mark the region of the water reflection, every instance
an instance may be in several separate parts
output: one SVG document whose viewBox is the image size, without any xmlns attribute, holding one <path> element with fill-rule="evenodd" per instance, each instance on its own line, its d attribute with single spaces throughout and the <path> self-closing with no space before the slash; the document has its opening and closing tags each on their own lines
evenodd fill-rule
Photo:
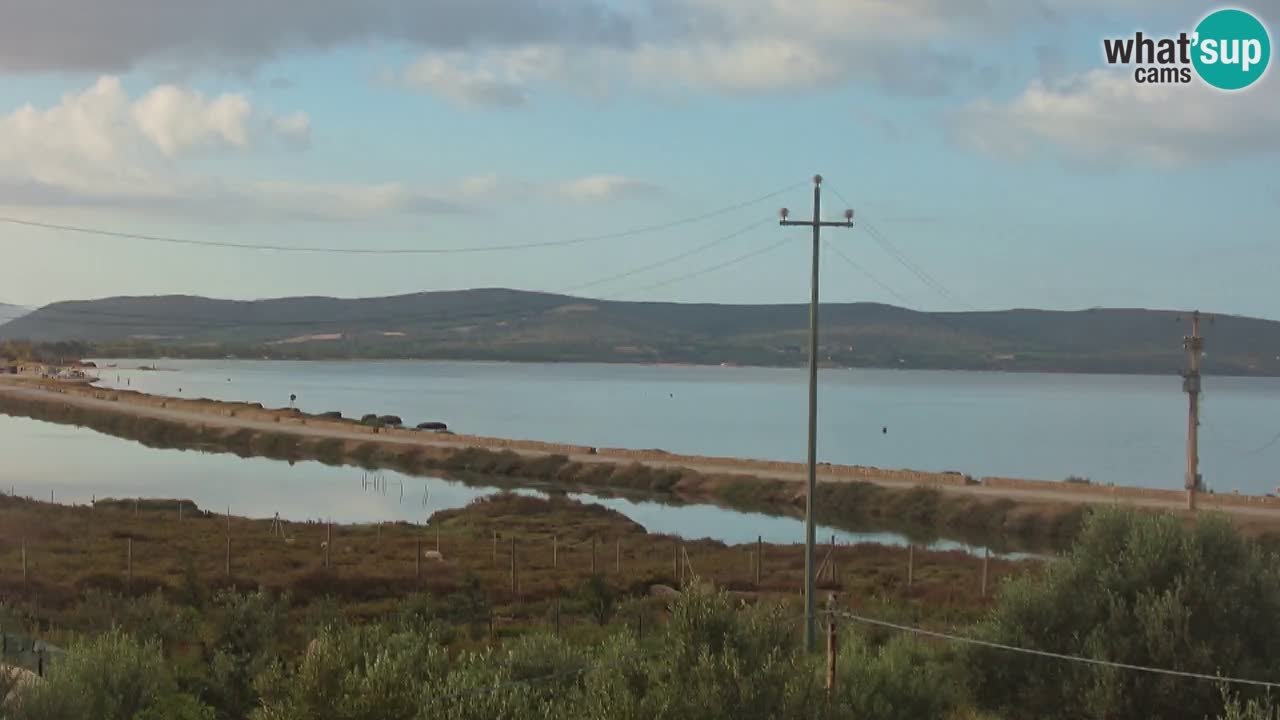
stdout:
<svg viewBox="0 0 1280 720">
<path fill-rule="evenodd" d="M 556 490 L 544 487 L 500 487 L 507 482 L 470 478 L 466 481 L 406 475 L 392 470 L 369 471 L 308 461 L 288 462 L 190 450 L 158 449 L 84 429 L 0 415 L 0 486 L 21 495 L 83 505 L 96 499 L 142 497 L 188 499 L 203 509 L 259 518 L 278 516 L 289 521 L 330 520 L 340 523 L 400 521 L 426 524 L 435 511 L 461 507 L 480 497 L 504 490 L 545 497 Z M 803 523 L 796 518 L 733 510 L 713 505 L 664 502 L 631 496 L 606 496 L 593 493 L 569 492 L 571 498 L 612 508 L 644 526 L 648 531 L 692 539 L 708 538 L 732 544 L 751 543 L 758 538 L 780 544 L 803 542 Z M 858 543 L 907 544 L 907 536 L 892 532 L 854 532 L 822 526 L 817 533 L 822 542 Z M 929 543 L 933 548 L 981 551 L 981 546 L 944 540 Z"/>
</svg>

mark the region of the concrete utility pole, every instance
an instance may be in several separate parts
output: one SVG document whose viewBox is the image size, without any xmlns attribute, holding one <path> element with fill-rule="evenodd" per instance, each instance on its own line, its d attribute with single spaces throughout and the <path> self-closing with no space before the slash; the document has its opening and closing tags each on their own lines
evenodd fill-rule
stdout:
<svg viewBox="0 0 1280 720">
<path fill-rule="evenodd" d="M 1195 311 L 1192 315 L 1192 335 L 1184 337 L 1183 345 L 1188 355 L 1188 368 L 1184 373 L 1183 389 L 1189 396 L 1189 406 L 1187 440 L 1187 469 L 1185 479 L 1185 485 L 1187 492 L 1187 509 L 1193 512 L 1196 508 L 1196 495 L 1202 488 L 1202 479 L 1199 473 L 1198 460 L 1199 397 L 1201 392 L 1201 381 L 1200 364 L 1204 343 L 1199 331 L 1200 311 Z"/>
<path fill-rule="evenodd" d="M 851 209 L 844 212 L 844 221 L 826 222 L 821 220 L 821 175 L 814 175 L 813 217 L 812 221 L 789 221 L 789 209 L 783 208 L 780 212 L 780 226 L 809 226 L 813 228 L 812 252 L 809 355 L 808 450 L 808 481 L 806 497 L 805 578 L 805 621 L 804 646 L 807 652 L 814 651 L 816 643 L 816 607 L 814 571 L 816 468 L 818 329 L 819 295 L 819 251 L 821 227 L 852 227 L 854 214 Z"/>
</svg>

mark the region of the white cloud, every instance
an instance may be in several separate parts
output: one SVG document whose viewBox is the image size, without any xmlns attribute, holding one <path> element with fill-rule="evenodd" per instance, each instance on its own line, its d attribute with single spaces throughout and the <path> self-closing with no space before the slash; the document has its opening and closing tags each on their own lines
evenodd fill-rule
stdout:
<svg viewBox="0 0 1280 720">
<path fill-rule="evenodd" d="M 223 95 L 210 101 L 201 93 L 171 85 L 163 85 L 155 88 L 133 104 L 130 112 L 139 131 L 166 155 L 171 157 L 189 149 L 221 145 L 243 148 L 250 143 L 246 123 L 253 111 L 249 102 L 243 95 Z"/>
<path fill-rule="evenodd" d="M 311 123 L 309 115 L 301 110 L 292 114 L 274 117 L 271 121 L 271 127 L 275 134 L 287 143 L 299 147 L 305 147 L 309 145 L 311 140 Z"/>
<path fill-rule="evenodd" d="M 653 197 L 663 194 L 662 188 L 655 184 L 628 177 L 613 175 L 595 175 L 581 178 L 557 185 L 555 189 L 562 197 L 581 202 L 595 202 L 634 198 L 644 198 Z"/>
<path fill-rule="evenodd" d="M 517 107 L 526 103 L 528 98 L 527 87 L 533 82 L 559 76 L 564 68 L 565 54 L 557 48 L 532 45 L 522 47 L 487 50 L 482 52 L 466 53 L 458 51 L 425 53 L 403 71 L 400 79 L 406 87 L 435 93 L 461 105 L 476 107 L 501 108 Z"/>
<path fill-rule="evenodd" d="M 309 116 L 302 112 L 277 116 L 256 113 L 248 99 L 237 94 L 211 98 L 191 89 L 169 85 L 158 86 L 135 100 L 129 97 L 118 78 L 102 77 L 86 90 L 64 96 L 57 104 L 43 109 L 28 105 L 0 118 L 0 201 L 12 206 L 77 206 L 156 211 L 213 218 L 275 217 L 341 219 L 396 212 L 425 213 L 458 211 L 459 205 L 444 194 L 397 184 L 353 185 L 322 185 L 204 177 L 186 167 L 187 157 L 218 148 L 250 152 L 257 140 L 276 139 L 296 145 L 308 142 L 311 126 Z"/>
<path fill-rule="evenodd" d="M 1073 163 L 1108 164 L 1136 162 L 1165 169 L 1280 150 L 1280 84 L 1270 77 L 1243 93 L 1223 93 L 1201 83 L 1157 85 L 1135 83 L 1130 72 L 1098 69 L 1056 84 L 1035 80 L 1023 93 L 1005 104 L 985 101 L 969 105 L 957 118 L 957 131 L 963 139 L 979 149 L 996 154 L 1025 155 L 1046 147 L 1055 149 Z"/>
</svg>

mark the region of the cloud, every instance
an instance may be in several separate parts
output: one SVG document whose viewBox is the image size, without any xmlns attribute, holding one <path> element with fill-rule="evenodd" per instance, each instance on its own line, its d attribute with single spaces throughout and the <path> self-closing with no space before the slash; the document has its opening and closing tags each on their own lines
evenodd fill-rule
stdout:
<svg viewBox="0 0 1280 720">
<path fill-rule="evenodd" d="M 639 198 L 653 198 L 665 193 L 659 185 L 627 177 L 614 175 L 596 175 L 582 178 L 557 185 L 555 189 L 563 197 L 580 202 L 595 202 Z"/>
<path fill-rule="evenodd" d="M 226 95 L 210 100 L 200 93 L 171 85 L 164 85 L 153 89 L 131 107 L 132 118 L 140 132 L 167 156 L 172 156 L 196 147 L 230 146 L 244 148 L 249 142 L 246 122 L 253 111 L 250 104 L 243 95 Z M 118 80 L 106 79 L 107 84 L 113 84 L 112 92 L 119 92 Z"/>
<path fill-rule="evenodd" d="M 486 45 L 502 47 L 550 42 L 583 46 L 628 44 L 631 36 L 630 21 L 605 0 L 368 0 L 353 2 L 346 0 L 130 0 L 3 0 L 0 4 L 0 72 L 41 72 L 62 71 L 123 72 L 146 60 L 207 65 L 220 63 L 235 67 L 253 66 L 294 50 L 325 50 L 375 41 L 401 43 L 420 48 L 457 49 Z"/>
<path fill-rule="evenodd" d="M 282 140 L 295 147 L 302 148 L 309 146 L 311 138 L 311 124 L 309 114 L 300 111 L 289 115 L 276 116 L 272 118 L 271 125 L 273 132 Z"/>
<path fill-rule="evenodd" d="M 1220 160 L 1255 156 L 1280 149 L 1280 83 L 1270 77 L 1243 93 L 1223 93 L 1201 83 L 1157 85 L 1135 83 L 1131 72 L 1097 69 L 1055 84 L 1036 79 L 1020 95 L 1005 103 L 984 101 L 972 104 L 957 115 L 955 129 L 960 139 L 985 152 L 1017 157 L 1049 149 L 1078 164 L 1110 165 L 1134 163 L 1161 168 L 1176 168 Z"/>
<path fill-rule="evenodd" d="M 269 141 L 298 146 L 308 143 L 312 126 L 306 112 L 272 116 L 257 112 L 245 96 L 228 94 L 212 98 L 192 89 L 170 85 L 157 86 L 136 99 L 130 98 L 117 77 L 104 76 L 82 92 L 69 94 L 50 108 L 28 105 L 0 118 L 0 202 L 10 206 L 47 207 L 92 207 L 159 212 L 216 219 L 267 218 L 346 219 L 386 213 L 425 214 L 462 211 L 462 205 L 443 192 L 397 184 L 331 185 L 204 177 L 183 169 L 188 158 L 213 150 L 232 149 L 245 155 Z"/>
</svg>

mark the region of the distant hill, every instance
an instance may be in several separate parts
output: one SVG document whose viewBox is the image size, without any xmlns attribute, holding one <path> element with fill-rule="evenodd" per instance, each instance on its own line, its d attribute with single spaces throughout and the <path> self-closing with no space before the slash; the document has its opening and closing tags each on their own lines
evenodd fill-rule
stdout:
<svg viewBox="0 0 1280 720">
<path fill-rule="evenodd" d="M 30 309 L 20 306 L 0 303 L 0 325 L 3 325 L 28 313 Z"/>
<path fill-rule="evenodd" d="M 722 305 L 604 301 L 500 288 L 361 299 L 301 297 L 244 302 L 186 296 L 128 297 L 51 304 L 0 327 L 0 339 L 94 342 L 98 354 L 208 357 L 339 358 L 438 358 L 527 361 L 650 362 L 795 366 L 807 361 L 807 305 Z M 1135 309 L 1098 309 L 1068 312 L 1018 309 L 988 312 L 922 313 L 878 303 L 824 304 L 821 314 L 823 362 L 838 366 L 1176 374 L 1185 364 L 1181 341 L 1190 324 L 1176 312 Z M 1206 373 L 1280 376 L 1280 322 L 1234 316 L 1222 316 L 1202 327 L 1207 340 Z"/>
</svg>

